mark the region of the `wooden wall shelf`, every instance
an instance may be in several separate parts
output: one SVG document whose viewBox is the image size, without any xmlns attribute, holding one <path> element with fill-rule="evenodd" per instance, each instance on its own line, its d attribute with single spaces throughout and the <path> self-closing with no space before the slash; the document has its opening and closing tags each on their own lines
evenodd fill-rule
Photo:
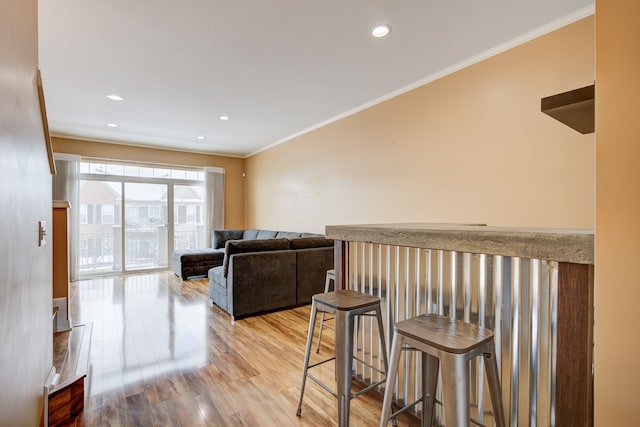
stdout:
<svg viewBox="0 0 640 427">
<path fill-rule="evenodd" d="M 595 85 L 591 85 L 585 87 L 554 95 L 542 98 L 541 103 L 541 111 L 566 125 L 583 134 L 593 133 L 595 130 Z"/>
</svg>

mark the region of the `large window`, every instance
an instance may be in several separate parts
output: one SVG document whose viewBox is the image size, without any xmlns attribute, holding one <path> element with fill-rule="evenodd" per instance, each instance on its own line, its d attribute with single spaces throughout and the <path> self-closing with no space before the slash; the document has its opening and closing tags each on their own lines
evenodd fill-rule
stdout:
<svg viewBox="0 0 640 427">
<path fill-rule="evenodd" d="M 79 272 L 81 276 L 146 269 L 164 268 L 168 266 L 169 255 L 173 249 L 191 249 L 206 246 L 206 230 L 204 222 L 205 198 L 204 172 L 200 170 L 88 161 L 80 162 L 80 237 L 78 259 Z"/>
</svg>

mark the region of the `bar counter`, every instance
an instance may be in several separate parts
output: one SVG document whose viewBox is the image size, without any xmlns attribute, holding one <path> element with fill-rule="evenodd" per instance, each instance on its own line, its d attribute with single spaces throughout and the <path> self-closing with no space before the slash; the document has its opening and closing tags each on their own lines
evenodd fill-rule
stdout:
<svg viewBox="0 0 640 427">
<path fill-rule="evenodd" d="M 594 230 L 576 229 L 517 228 L 471 225 L 414 223 L 406 224 L 333 225 L 326 226 L 325 235 L 336 242 L 336 285 L 379 296 L 385 313 L 385 333 L 388 343 L 392 342 L 393 323 L 424 313 L 434 313 L 477 324 L 494 330 L 505 412 L 510 425 L 526 426 L 571 425 L 589 426 L 593 424 L 593 388 L 592 365 L 593 343 L 593 288 Z M 472 419 L 482 425 L 494 425 L 482 362 L 473 362 L 471 384 Z M 399 404 L 420 397 L 419 357 L 408 352 L 403 359 L 394 397 Z M 361 322 L 360 356 L 372 364 L 380 363 L 380 350 L 375 346 L 377 330 L 372 323 Z M 376 373 L 356 363 L 354 375 L 365 383 L 377 380 Z M 442 423 L 442 411 L 436 411 L 436 421 Z"/>
</svg>

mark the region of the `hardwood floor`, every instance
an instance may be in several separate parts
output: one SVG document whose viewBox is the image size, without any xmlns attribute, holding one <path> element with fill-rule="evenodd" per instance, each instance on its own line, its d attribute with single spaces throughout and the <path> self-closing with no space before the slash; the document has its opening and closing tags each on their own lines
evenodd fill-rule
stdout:
<svg viewBox="0 0 640 427">
<path fill-rule="evenodd" d="M 71 313 L 74 324 L 92 322 L 91 369 L 87 387 L 88 400 L 78 425 L 97 426 L 337 426 L 337 401 L 311 381 L 307 381 L 301 417 L 295 415 L 299 392 L 310 310 L 308 306 L 263 315 L 232 322 L 228 314 L 209 304 L 207 279 L 181 281 L 172 272 L 99 278 L 72 283 Z M 367 393 L 351 402 L 351 426 L 374 426 L 379 424 L 381 401 L 378 395 Z M 324 330 L 320 355 L 312 354 L 315 361 L 333 354 L 333 330 Z M 333 379 L 333 366 L 330 362 L 315 373 L 330 384 Z M 398 426 L 418 425 L 413 421 L 399 417 Z"/>
</svg>

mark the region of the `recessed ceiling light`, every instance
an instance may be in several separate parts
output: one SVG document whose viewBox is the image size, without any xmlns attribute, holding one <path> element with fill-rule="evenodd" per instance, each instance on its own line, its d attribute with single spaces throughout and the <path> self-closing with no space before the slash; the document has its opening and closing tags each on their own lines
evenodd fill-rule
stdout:
<svg viewBox="0 0 640 427">
<path fill-rule="evenodd" d="M 375 27 L 371 32 L 372 36 L 379 38 L 387 36 L 391 31 L 391 26 L 384 24 L 386 25 L 380 25 Z"/>
<path fill-rule="evenodd" d="M 114 123 L 107 123 L 106 125 L 109 127 L 114 128 L 118 127 L 118 124 Z"/>
<path fill-rule="evenodd" d="M 121 101 L 125 99 L 120 96 L 115 94 L 111 94 L 106 96 L 108 99 L 116 101 Z"/>
<path fill-rule="evenodd" d="M 230 119 L 230 117 L 226 115 L 222 115 L 218 117 L 220 118 L 219 119 L 223 121 L 226 121 Z"/>
<path fill-rule="evenodd" d="M 206 138 L 203 136 L 197 136 L 196 139 L 200 140 L 204 140 Z"/>
</svg>

